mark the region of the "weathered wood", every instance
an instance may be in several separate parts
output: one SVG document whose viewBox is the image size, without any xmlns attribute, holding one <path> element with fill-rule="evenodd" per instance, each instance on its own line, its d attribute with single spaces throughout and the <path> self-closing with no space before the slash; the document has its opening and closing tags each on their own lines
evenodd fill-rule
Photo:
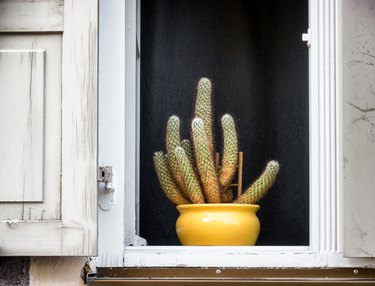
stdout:
<svg viewBox="0 0 375 286">
<path fill-rule="evenodd" d="M 239 152 L 238 157 L 238 179 L 237 196 L 239 197 L 242 193 L 243 175 L 243 152 Z"/>
<path fill-rule="evenodd" d="M 63 238 L 64 244 L 63 255 L 90 255 L 95 256 L 97 252 L 97 46 L 98 4 L 96 0 L 88 0 L 80 1 L 68 0 L 64 2 L 65 11 L 64 26 L 62 85 L 62 201 L 62 219 L 64 224 L 75 224 L 79 226 L 74 233 L 63 231 Z"/>
<path fill-rule="evenodd" d="M 28 32 L 32 31 L 39 32 L 54 32 L 63 30 L 63 1 L 59 0 L 51 1 L 8 1 L 0 0 L 0 32 Z"/>
<path fill-rule="evenodd" d="M 31 202 L 26 203 L 22 202 L 1 204 L 0 210 L 0 219 L 37 220 L 61 219 L 60 207 L 61 141 L 61 50 L 62 35 L 58 34 L 18 34 L 8 33 L 0 35 L 0 50 L 15 50 L 22 51 L 43 49 L 44 55 L 43 93 L 42 95 L 44 106 L 41 115 L 43 119 L 43 153 L 41 154 L 42 162 L 41 171 L 43 175 L 43 181 L 39 190 L 43 195 L 42 199 L 43 203 Z M 7 83 L 14 88 L 12 91 L 14 99 L 20 97 L 15 93 L 17 85 L 23 85 L 18 75 L 23 70 L 17 70 L 14 78 L 6 82 L 1 76 L 0 85 Z M 7 141 L 14 149 L 22 140 L 21 134 L 19 130 L 15 134 L 18 136 L 12 140 L 1 140 L 0 145 Z M 15 179 L 10 168 L 0 173 L 8 178 Z M 0 193 L 14 192 L 14 188 L 6 188 L 0 187 Z M 19 108 L 15 107 L 16 124 L 20 124 L 17 112 Z M 29 156 L 35 158 L 36 153 L 32 154 L 26 152 L 23 156 Z M 22 182 L 22 176 L 16 176 L 16 183 Z M 29 196 L 27 193 L 30 187 L 25 184 L 25 196 Z M 0 168 L 7 165 L 4 156 Z M 35 170 L 27 169 L 27 175 L 31 175 Z M 36 133 L 32 135 L 33 141 L 38 137 Z M 18 166 L 26 171 L 25 166 Z M 20 154 L 23 154 L 22 150 L 18 150 Z M 5 96 L 1 92 L 0 97 Z M 10 125 L 14 126 L 15 122 Z M 13 160 L 10 156 L 9 160 Z M 5 180 L 9 182 L 12 180 Z"/>
<path fill-rule="evenodd" d="M 77 1 L 69 0 L 64 2 L 64 16 L 64 33 L 39 33 L 46 31 L 42 29 L 35 32 L 21 33 L 6 32 L 1 35 L 0 49 L 17 50 L 32 50 L 44 49 L 44 64 L 36 64 L 45 68 L 45 72 L 33 72 L 34 76 L 44 75 L 44 82 L 38 83 L 44 87 L 41 97 L 45 106 L 33 100 L 35 96 L 18 98 L 22 102 L 21 109 L 28 111 L 28 103 L 34 104 L 43 111 L 38 113 L 38 119 L 42 119 L 41 131 L 36 132 L 27 128 L 27 134 L 31 133 L 29 141 L 38 140 L 42 142 L 41 160 L 32 162 L 41 165 L 42 181 L 37 189 L 43 194 L 39 202 L 0 203 L 0 255 L 30 255 L 34 256 L 47 255 L 51 256 L 62 255 L 87 256 L 97 254 L 97 115 L 97 0 Z M 27 10 L 20 8 L 19 13 L 28 13 L 32 19 L 44 15 L 42 1 L 27 1 L 27 5 L 36 6 Z M 8 78 L 10 88 L 30 85 L 30 79 L 26 83 L 17 76 L 16 80 Z M 28 118 L 25 114 L 17 125 L 25 126 Z M 15 135 L 7 146 L 25 137 Z M 28 151 L 22 156 L 34 156 L 34 153 Z M 6 63 L 3 71 L 7 71 L 11 63 Z M 21 74 L 34 70 L 23 68 Z M 12 31 L 19 31 L 15 23 Z M 9 157 L 6 162 L 2 161 L 3 166 L 8 165 Z M 13 115 L 13 120 L 19 119 L 17 114 Z M 14 5 L 24 2 L 14 0 Z M 37 178 L 30 171 L 32 180 Z M 19 176 L 18 180 L 22 182 L 24 176 Z M 6 5 L 11 2 L 3 1 L 0 3 Z M 8 192 L 2 187 L 0 193 Z M 19 108 L 12 108 L 16 113 Z M 20 64 L 14 68 L 19 70 Z M 43 25 L 47 19 L 42 19 Z M 10 102 L 5 107 L 14 103 Z M 29 31 L 35 31 L 32 27 Z"/>
<path fill-rule="evenodd" d="M 38 222 L 28 222 L 17 220 L 9 220 L 0 222 L 0 256 L 13 256 L 52 255 L 61 255 L 63 245 L 61 240 L 62 232 L 62 224 L 60 221 Z"/>
<path fill-rule="evenodd" d="M 44 113 L 44 58 L 45 50 L 0 50 L 0 139 L 0 157 L 2 161 L 0 165 L 0 202 L 21 201 L 27 202 L 34 201 L 42 201 L 43 189 L 43 161 Z"/>
</svg>

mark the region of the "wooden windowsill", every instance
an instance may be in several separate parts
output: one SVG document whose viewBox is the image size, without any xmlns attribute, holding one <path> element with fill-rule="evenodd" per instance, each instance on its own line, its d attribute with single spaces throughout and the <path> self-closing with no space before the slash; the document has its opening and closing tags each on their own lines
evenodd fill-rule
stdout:
<svg viewBox="0 0 375 286">
<path fill-rule="evenodd" d="M 239 269 L 229 268 L 98 268 L 97 274 L 89 279 L 88 284 L 94 286 L 107 284 L 116 285 L 200 285 L 231 285 L 235 284 L 246 285 L 320 285 L 324 284 L 333 285 L 375 285 L 375 269 L 347 268 L 335 268 L 325 269 L 319 268 L 301 269 L 294 269 L 290 268 L 286 269 L 249 269 L 243 268 Z"/>
</svg>

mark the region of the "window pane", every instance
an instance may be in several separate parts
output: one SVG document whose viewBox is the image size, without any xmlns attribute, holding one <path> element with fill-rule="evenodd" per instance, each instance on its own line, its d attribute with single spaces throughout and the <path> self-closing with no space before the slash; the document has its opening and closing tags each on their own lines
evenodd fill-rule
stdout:
<svg viewBox="0 0 375 286">
<path fill-rule="evenodd" d="M 182 138 L 190 138 L 189 129 L 194 105 L 196 84 L 200 77 L 205 76 L 213 81 L 214 101 L 215 136 L 217 151 L 221 150 L 221 135 L 219 120 L 224 113 L 231 113 L 235 119 L 240 142 L 240 148 L 244 153 L 244 188 L 255 180 L 269 160 L 274 159 L 279 161 L 281 168 L 277 183 L 259 203 L 261 208 L 258 214 L 262 226 L 257 245 L 309 245 L 309 156 L 308 91 L 308 49 L 300 37 L 308 28 L 308 1 L 216 1 L 175 1 L 171 0 L 157 1 L 146 0 L 141 2 L 141 141 L 140 170 L 141 174 L 140 207 L 140 235 L 148 240 L 150 245 L 179 245 L 174 226 L 178 214 L 175 208 L 164 196 L 159 186 L 152 162 L 153 152 L 165 149 L 165 126 L 170 115 L 175 114 L 181 118 Z"/>
</svg>

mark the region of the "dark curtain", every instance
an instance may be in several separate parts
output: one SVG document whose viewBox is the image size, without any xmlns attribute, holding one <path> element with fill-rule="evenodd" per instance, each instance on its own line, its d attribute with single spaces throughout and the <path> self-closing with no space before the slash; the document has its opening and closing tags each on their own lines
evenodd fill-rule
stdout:
<svg viewBox="0 0 375 286">
<path fill-rule="evenodd" d="M 178 214 L 175 208 L 164 196 L 159 186 L 152 162 L 153 153 L 158 150 L 165 150 L 165 128 L 168 117 L 175 114 L 181 117 L 183 138 L 190 138 L 189 130 L 195 98 L 196 83 L 203 75 L 213 80 L 214 94 L 214 109 L 217 150 L 221 150 L 221 135 L 219 121 L 223 113 L 230 113 L 235 117 L 240 143 L 240 148 L 244 153 L 244 188 L 257 178 L 269 160 L 274 159 L 279 161 L 281 168 L 278 180 L 267 196 L 260 201 L 261 208 L 258 214 L 262 225 L 258 245 L 309 245 L 309 190 L 308 49 L 300 37 L 308 28 L 308 1 L 295 0 L 263 1 L 241 1 L 143 0 L 141 4 L 141 92 L 140 219 L 140 235 L 148 240 L 149 245 L 179 245 L 174 226 Z"/>
</svg>

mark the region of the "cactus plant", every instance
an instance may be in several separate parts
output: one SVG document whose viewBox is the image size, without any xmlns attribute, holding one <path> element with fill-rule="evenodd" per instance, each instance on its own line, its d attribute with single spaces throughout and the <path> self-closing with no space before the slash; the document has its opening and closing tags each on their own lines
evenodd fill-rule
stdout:
<svg viewBox="0 0 375 286">
<path fill-rule="evenodd" d="M 224 146 L 223 151 L 222 161 L 221 168 L 219 176 L 219 182 L 223 189 L 230 184 L 234 177 L 236 171 L 238 155 L 238 149 L 237 136 L 234 121 L 230 115 L 227 114 L 222 117 L 222 125 Z"/>
<path fill-rule="evenodd" d="M 248 188 L 241 196 L 234 201 L 234 203 L 242 203 L 253 204 L 255 203 L 264 196 L 266 191 L 271 188 L 275 181 L 279 170 L 279 163 L 275 161 L 271 161 L 267 164 L 266 168 L 259 178 L 251 185 Z"/>
<path fill-rule="evenodd" d="M 176 205 L 193 203 L 197 204 L 208 203 L 225 203 L 254 204 L 263 197 L 275 182 L 279 169 L 279 164 L 275 161 L 270 161 L 259 178 L 245 190 L 243 194 L 235 196 L 234 190 L 230 188 L 236 172 L 238 161 L 238 142 L 235 124 L 231 115 L 226 114 L 222 117 L 221 122 L 223 137 L 223 147 L 221 163 L 219 169 L 215 168 L 213 157 L 215 151 L 214 146 L 212 123 L 212 85 L 210 80 L 202 77 L 198 83 L 194 117 L 191 126 L 192 141 L 185 139 L 181 141 L 180 136 L 180 122 L 178 117 L 174 115 L 170 117 L 167 124 L 166 139 L 167 156 L 161 151 L 154 153 L 154 164 L 162 189 L 169 200 Z"/>
<path fill-rule="evenodd" d="M 190 140 L 186 139 L 185 139 L 181 141 L 181 146 L 184 150 L 191 163 L 192 165 L 194 161 L 193 157 L 193 153 L 192 146 Z"/>
<path fill-rule="evenodd" d="M 169 119 L 167 123 L 166 137 L 166 141 L 167 157 L 171 172 L 174 179 L 177 185 L 185 197 L 188 198 L 188 193 L 182 176 L 182 172 L 179 166 L 176 156 L 174 152 L 176 147 L 180 147 L 180 121 L 178 117 L 173 115 Z"/>
<path fill-rule="evenodd" d="M 208 147 L 212 156 L 214 151 L 212 120 L 212 88 L 211 81 L 207 78 L 204 77 L 199 80 L 197 88 L 197 97 L 195 107 L 195 113 L 194 111 L 195 118 L 200 118 L 203 120 L 207 137 L 208 143 Z"/>
<path fill-rule="evenodd" d="M 177 160 L 187 189 L 188 197 L 192 203 L 204 203 L 204 197 L 197 177 L 194 171 L 190 161 L 185 151 L 182 147 L 177 147 L 175 150 L 175 155 Z"/>
<path fill-rule="evenodd" d="M 205 126 L 202 119 L 196 117 L 192 122 L 192 131 L 193 143 L 195 154 L 197 168 L 198 170 L 203 188 L 204 195 L 209 203 L 220 203 L 220 194 L 218 180 L 213 160 L 209 146 L 209 140 L 206 134 L 205 130 Z"/>
<path fill-rule="evenodd" d="M 168 168 L 167 161 L 162 151 L 154 153 L 154 163 L 158 178 L 164 192 L 168 199 L 173 203 L 177 205 L 182 204 L 189 204 L 190 202 L 184 197 L 183 197 L 173 179 L 170 173 Z"/>
</svg>

